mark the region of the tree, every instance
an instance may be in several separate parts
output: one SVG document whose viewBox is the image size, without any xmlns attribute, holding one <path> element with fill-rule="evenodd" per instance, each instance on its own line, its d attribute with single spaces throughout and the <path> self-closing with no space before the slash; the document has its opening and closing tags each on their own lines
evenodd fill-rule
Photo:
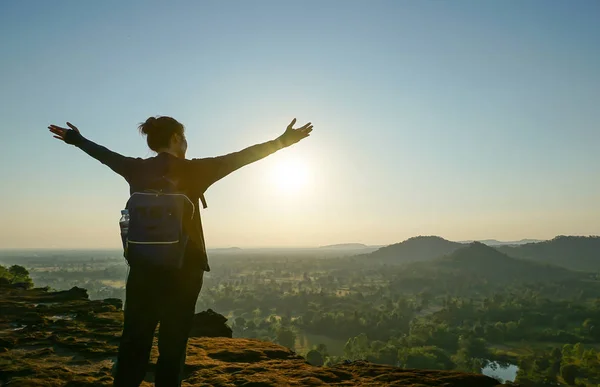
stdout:
<svg viewBox="0 0 600 387">
<path fill-rule="evenodd" d="M 327 346 L 325 344 L 321 343 L 316 346 L 316 350 L 322 354 L 324 356 L 322 357 L 327 357 L 329 355 Z"/>
<path fill-rule="evenodd" d="M 588 318 L 583 322 L 582 327 L 586 333 L 595 339 L 600 339 L 600 328 L 594 319 Z"/>
<path fill-rule="evenodd" d="M 485 340 L 473 337 L 469 337 L 461 336 L 459 339 L 459 348 L 464 350 L 468 357 L 473 358 L 485 359 L 485 358 L 489 357 L 489 352 Z"/>
<path fill-rule="evenodd" d="M 422 309 L 427 309 L 430 305 L 431 301 L 433 300 L 433 296 L 430 292 L 426 291 L 423 291 L 419 293 L 420 303 L 420 305 Z"/>
<path fill-rule="evenodd" d="M 311 365 L 316 366 L 323 366 L 324 362 L 324 360 L 323 356 L 319 351 L 315 350 L 312 350 L 307 353 L 306 358 L 306 359 Z"/>
<path fill-rule="evenodd" d="M 242 330 L 246 327 L 246 319 L 240 316 L 235 319 L 235 327 Z"/>
<path fill-rule="evenodd" d="M 28 270 L 22 266 L 18 265 L 13 265 L 7 269 L 0 265 L 0 278 L 5 278 L 1 281 L 5 284 L 15 284 L 20 283 L 25 284 L 25 288 L 29 288 L 33 287 L 33 282 L 29 275 Z"/>
<path fill-rule="evenodd" d="M 348 340 L 344 348 L 344 355 L 347 359 L 352 360 L 359 360 L 366 359 L 370 352 L 370 348 L 368 338 L 365 333 L 361 333 L 361 334 Z"/>
<path fill-rule="evenodd" d="M 292 330 L 284 328 L 282 328 L 278 330 L 276 339 L 277 343 L 278 343 L 288 348 L 293 349 L 295 346 L 296 335 L 295 334 Z"/>
<path fill-rule="evenodd" d="M 567 364 L 562 366 L 561 365 L 560 372 L 562 379 L 563 377 L 564 382 L 568 384 L 569 385 L 575 385 L 575 380 L 577 376 L 578 372 L 578 368 L 576 365 L 572 364 Z"/>
<path fill-rule="evenodd" d="M 18 265 L 12 265 L 8 270 L 11 275 L 16 278 L 22 278 L 29 277 L 29 273 L 27 269 L 22 266 Z"/>
<path fill-rule="evenodd" d="M 256 330 L 257 328 L 256 323 L 252 320 L 250 320 L 246 322 L 246 326 L 245 324 L 247 330 L 252 332 Z"/>
<path fill-rule="evenodd" d="M 562 353 L 560 349 L 555 347 L 551 352 L 550 356 L 551 360 L 550 369 L 551 373 L 555 376 L 560 372 L 560 368 L 562 360 Z"/>
<path fill-rule="evenodd" d="M 394 346 L 388 344 L 378 352 L 377 362 L 380 364 L 386 364 L 394 366 L 398 366 L 398 349 Z"/>
<path fill-rule="evenodd" d="M 405 348 L 399 349 L 397 354 L 400 365 L 405 368 L 422 369 L 438 369 L 442 370 L 447 369 L 452 369 L 456 366 L 443 350 L 433 346 L 428 346 L 426 347 L 421 347 Z"/>
</svg>

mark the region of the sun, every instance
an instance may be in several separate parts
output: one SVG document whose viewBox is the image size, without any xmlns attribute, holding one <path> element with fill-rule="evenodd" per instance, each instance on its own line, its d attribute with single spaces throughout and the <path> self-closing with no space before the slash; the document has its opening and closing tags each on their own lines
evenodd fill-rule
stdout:
<svg viewBox="0 0 600 387">
<path fill-rule="evenodd" d="M 275 164 L 272 175 L 273 183 L 277 188 L 280 191 L 287 194 L 291 194 L 299 192 L 305 189 L 309 182 L 309 169 L 306 163 L 297 159 L 286 159 Z"/>
</svg>

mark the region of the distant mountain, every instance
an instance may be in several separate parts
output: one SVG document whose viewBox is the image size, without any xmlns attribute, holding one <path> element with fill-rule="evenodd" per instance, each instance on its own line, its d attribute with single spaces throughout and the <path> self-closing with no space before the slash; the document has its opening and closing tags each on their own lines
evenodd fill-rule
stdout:
<svg viewBox="0 0 600 387">
<path fill-rule="evenodd" d="M 498 250 L 510 256 L 545 263 L 561 266 L 572 270 L 595 271 L 600 271 L 600 236 L 558 236 L 551 240 L 535 243 L 529 243 L 518 246 L 498 246 Z"/>
<path fill-rule="evenodd" d="M 500 241 L 493 239 L 487 239 L 485 240 L 476 240 L 460 241 L 459 243 L 467 244 L 470 243 L 475 242 L 479 242 L 485 244 L 489 246 L 512 245 L 520 245 L 530 243 L 535 243 L 542 242 L 542 240 L 528 239 L 524 239 L 517 241 Z"/>
<path fill-rule="evenodd" d="M 406 240 L 402 242 L 383 247 L 365 256 L 366 259 L 377 261 L 382 261 L 388 263 L 404 263 L 411 262 L 430 261 L 445 255 L 450 254 L 460 248 L 464 247 L 464 244 L 449 241 L 437 236 L 418 236 Z"/>
<path fill-rule="evenodd" d="M 511 257 L 500 252 L 495 248 L 478 242 L 474 242 L 440 258 L 428 261 L 414 262 L 406 265 L 394 275 L 394 281 L 389 285 L 393 291 L 408 291 L 413 292 L 430 291 L 435 293 L 464 295 L 476 292 L 487 293 L 504 288 L 508 285 L 515 284 L 579 280 L 589 276 L 585 273 L 574 272 L 564 268 Z"/>
<path fill-rule="evenodd" d="M 207 249 L 207 251 L 216 252 L 237 252 L 242 251 L 242 249 L 238 247 L 229 247 L 227 248 L 217 248 Z"/>
<path fill-rule="evenodd" d="M 325 249 L 361 249 L 370 248 L 367 245 L 359 243 L 345 243 L 341 244 L 337 244 L 322 246 L 318 248 Z"/>
<path fill-rule="evenodd" d="M 479 242 L 474 242 L 460 249 L 449 255 L 434 261 L 431 264 L 440 268 L 445 268 L 459 271 L 465 273 L 473 274 L 481 278 L 486 278 L 493 281 L 497 281 L 506 282 L 503 280 L 509 279 L 551 281 L 569 279 L 581 276 L 580 275 L 562 267 L 534 262 L 528 260 L 515 258 L 501 252 L 497 249 Z"/>
</svg>

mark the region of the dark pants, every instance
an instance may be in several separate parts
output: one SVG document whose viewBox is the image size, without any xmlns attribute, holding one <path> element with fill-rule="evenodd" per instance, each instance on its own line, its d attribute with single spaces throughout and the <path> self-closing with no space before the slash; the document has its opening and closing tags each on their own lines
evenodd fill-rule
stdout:
<svg viewBox="0 0 600 387">
<path fill-rule="evenodd" d="M 117 360 L 114 383 L 114 387 L 138 387 L 145 377 L 156 327 L 160 321 L 158 344 L 159 356 L 156 367 L 155 378 L 155 387 L 177 387 L 181 385 L 182 372 L 185 361 L 187 343 L 195 312 L 195 306 L 202 284 L 202 270 L 192 274 L 184 271 L 175 272 L 149 267 L 137 267 L 131 266 L 126 285 L 126 296 L 124 312 L 124 326 Z"/>
</svg>

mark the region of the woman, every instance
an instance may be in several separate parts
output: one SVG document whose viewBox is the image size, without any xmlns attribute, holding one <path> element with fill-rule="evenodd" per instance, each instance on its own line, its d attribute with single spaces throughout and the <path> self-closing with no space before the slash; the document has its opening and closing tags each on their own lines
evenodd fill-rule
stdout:
<svg viewBox="0 0 600 387">
<path fill-rule="evenodd" d="M 210 271 L 208 263 L 199 211 L 195 211 L 190 239 L 185 251 L 183 268 L 178 270 L 168 270 L 132 265 L 127 278 L 123 331 L 120 343 L 114 382 L 114 386 L 139 386 L 145 376 L 156 326 L 160 322 L 158 343 L 159 355 L 155 376 L 155 386 L 180 386 L 185 359 L 188 336 L 195 312 L 195 305 L 201 288 L 204 271 Z M 149 118 L 138 127 L 141 133 L 147 136 L 147 145 L 158 155 L 147 159 L 127 157 L 111 151 L 83 137 L 75 126 L 67 122 L 68 129 L 51 124 L 48 129 L 58 139 L 79 148 L 126 179 L 130 186 L 130 193 L 145 190 L 144 184 L 151 178 L 167 177 L 198 206 L 200 200 L 206 209 L 204 193 L 211 185 L 239 168 L 259 160 L 281 149 L 292 145 L 309 136 L 313 128 L 311 122 L 297 129 L 292 128 L 297 119 L 292 120 L 283 134 L 274 140 L 249 147 L 241 151 L 218 157 L 194 159 L 185 159 L 187 144 L 183 125 L 172 117 L 161 116 Z"/>
</svg>

